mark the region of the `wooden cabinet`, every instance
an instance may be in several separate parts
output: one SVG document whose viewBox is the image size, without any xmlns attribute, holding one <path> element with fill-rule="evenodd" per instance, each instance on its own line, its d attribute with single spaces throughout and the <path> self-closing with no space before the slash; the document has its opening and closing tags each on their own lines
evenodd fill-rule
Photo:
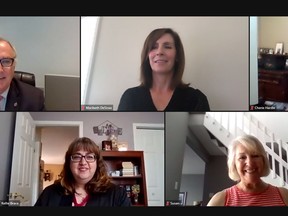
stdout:
<svg viewBox="0 0 288 216">
<path fill-rule="evenodd" d="M 288 102 L 288 70 L 272 70 L 260 69 L 259 67 L 258 72 L 258 80 L 259 96 L 259 100 L 266 101 L 268 101 Z"/>
<path fill-rule="evenodd" d="M 132 204 L 138 206 L 148 206 L 147 196 L 146 179 L 145 172 L 144 155 L 143 151 L 102 151 L 101 153 L 104 160 L 107 166 L 108 172 L 112 179 L 113 183 L 123 186 L 126 190 L 127 196 L 131 198 Z M 133 168 L 132 173 L 128 173 L 125 177 L 125 171 L 123 171 L 122 162 L 130 162 L 133 164 Z M 139 185 L 140 191 L 136 197 L 132 190 Z"/>
<path fill-rule="evenodd" d="M 259 97 L 259 101 L 267 101 L 288 102 L 288 67 L 287 62 L 288 55 L 272 54 L 266 54 L 260 53 L 258 59 L 258 83 Z"/>
</svg>

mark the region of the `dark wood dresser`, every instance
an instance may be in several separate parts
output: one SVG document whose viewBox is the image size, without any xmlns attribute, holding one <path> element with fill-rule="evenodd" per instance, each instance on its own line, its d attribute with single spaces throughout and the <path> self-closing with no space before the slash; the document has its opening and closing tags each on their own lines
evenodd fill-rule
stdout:
<svg viewBox="0 0 288 216">
<path fill-rule="evenodd" d="M 270 100 L 268 101 L 288 102 L 288 70 L 272 70 L 258 69 L 258 81 L 259 95 L 259 99 L 265 101 Z"/>
<path fill-rule="evenodd" d="M 258 59 L 258 82 L 259 96 L 259 100 L 264 101 L 288 102 L 288 71 L 286 63 L 287 57 L 286 55 L 260 54 L 260 59 Z"/>
</svg>

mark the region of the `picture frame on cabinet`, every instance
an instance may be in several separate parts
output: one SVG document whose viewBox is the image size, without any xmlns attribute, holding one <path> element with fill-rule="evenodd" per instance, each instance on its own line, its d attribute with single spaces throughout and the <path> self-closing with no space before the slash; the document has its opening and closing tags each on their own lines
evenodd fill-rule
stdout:
<svg viewBox="0 0 288 216">
<path fill-rule="evenodd" d="M 278 42 L 277 44 L 276 42 L 275 53 L 275 54 L 282 55 L 283 53 L 284 43 L 280 42 Z"/>
<path fill-rule="evenodd" d="M 112 141 L 110 140 L 103 140 L 102 143 L 102 150 L 105 151 L 111 151 L 112 149 Z"/>
</svg>

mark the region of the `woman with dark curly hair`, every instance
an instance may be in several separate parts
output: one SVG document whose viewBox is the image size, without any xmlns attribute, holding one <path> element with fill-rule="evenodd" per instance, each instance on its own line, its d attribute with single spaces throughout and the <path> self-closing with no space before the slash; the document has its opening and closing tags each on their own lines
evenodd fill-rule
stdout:
<svg viewBox="0 0 288 216">
<path fill-rule="evenodd" d="M 118 111 L 187 111 L 210 111 L 208 100 L 205 94 L 198 89 L 191 87 L 189 83 L 185 83 L 182 81 L 185 65 L 185 57 L 183 45 L 177 32 L 176 32 L 170 28 L 160 28 L 152 31 L 145 40 L 141 55 L 141 62 L 140 75 L 141 85 L 127 89 L 121 97 L 120 102 L 118 107 Z"/>
<path fill-rule="evenodd" d="M 34 206 L 108 206 L 131 206 L 131 202 L 124 188 L 118 186 L 112 183 L 106 169 L 104 161 L 102 158 L 100 150 L 96 143 L 87 137 L 82 137 L 74 140 L 70 145 L 65 155 L 65 160 L 63 168 L 60 175 L 60 179 L 56 180 L 52 185 L 46 187 L 40 195 Z"/>
</svg>

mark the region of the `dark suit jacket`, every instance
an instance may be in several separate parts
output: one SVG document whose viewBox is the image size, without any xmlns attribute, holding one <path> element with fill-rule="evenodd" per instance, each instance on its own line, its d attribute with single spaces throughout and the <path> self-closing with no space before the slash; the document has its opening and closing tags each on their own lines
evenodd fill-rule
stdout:
<svg viewBox="0 0 288 216">
<path fill-rule="evenodd" d="M 31 85 L 25 83 L 14 78 L 13 78 L 11 82 L 9 92 L 8 92 L 6 104 L 5 111 L 43 111 L 45 110 L 44 95 L 43 91 Z"/>
</svg>

